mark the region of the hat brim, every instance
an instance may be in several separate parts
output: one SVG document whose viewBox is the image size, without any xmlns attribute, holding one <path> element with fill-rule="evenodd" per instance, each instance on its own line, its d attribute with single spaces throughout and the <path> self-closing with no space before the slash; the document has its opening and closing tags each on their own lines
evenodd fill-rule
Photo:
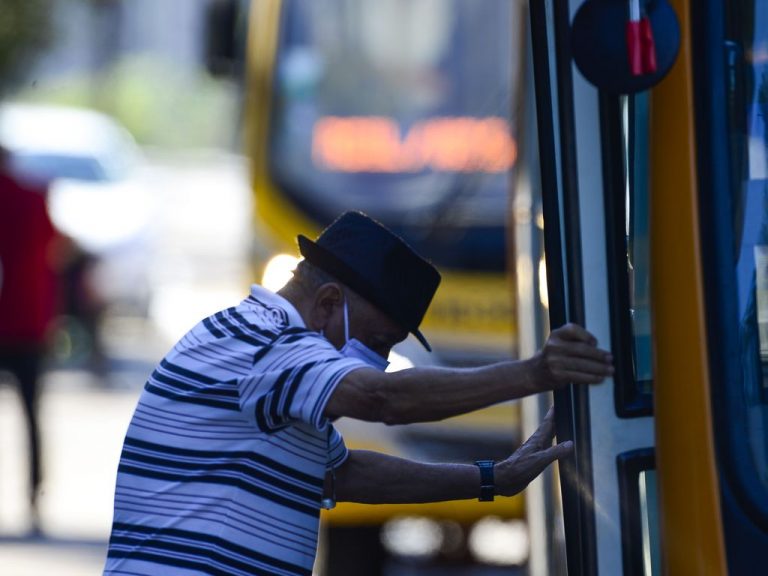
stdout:
<svg viewBox="0 0 768 576">
<path fill-rule="evenodd" d="M 422 333 L 415 327 L 409 327 L 391 313 L 387 313 L 387 305 L 376 298 L 376 290 L 362 275 L 330 251 L 303 235 L 298 235 L 297 239 L 300 252 L 310 263 L 331 275 L 346 285 L 381 310 L 394 321 L 405 328 L 417 338 L 427 351 L 431 352 L 432 348 Z"/>
</svg>

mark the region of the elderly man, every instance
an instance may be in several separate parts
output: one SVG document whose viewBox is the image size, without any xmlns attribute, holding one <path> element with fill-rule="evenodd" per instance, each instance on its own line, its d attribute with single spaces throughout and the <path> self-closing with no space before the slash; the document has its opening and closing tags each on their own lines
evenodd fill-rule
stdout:
<svg viewBox="0 0 768 576">
<path fill-rule="evenodd" d="M 553 332 L 543 349 L 533 358 L 468 369 L 414 368 L 386 374 L 388 352 L 410 332 L 429 349 L 418 327 L 440 282 L 439 272 L 390 231 L 361 213 L 349 212 L 337 219 L 314 241 L 298 236 L 302 260 L 292 280 L 276 295 L 256 285 L 243 303 L 205 319 L 183 337 L 149 377 L 126 436 L 117 479 L 114 521 L 105 573 L 158 575 L 229 574 L 310 575 L 315 560 L 320 506 L 332 507 L 336 500 L 372 503 L 407 503 L 476 498 L 486 500 L 518 493 L 551 462 L 571 452 L 570 442 L 552 445 L 554 430 L 551 413 L 532 437 L 506 460 L 493 464 L 425 464 L 368 451 L 348 450 L 332 422 L 341 416 L 391 424 L 434 421 L 571 383 L 598 383 L 612 373 L 610 354 L 597 348 L 595 339 L 580 327 L 569 325 Z"/>
</svg>

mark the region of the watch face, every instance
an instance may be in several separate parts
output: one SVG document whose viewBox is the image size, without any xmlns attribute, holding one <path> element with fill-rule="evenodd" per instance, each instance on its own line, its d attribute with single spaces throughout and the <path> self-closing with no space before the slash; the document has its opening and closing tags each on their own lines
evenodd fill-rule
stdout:
<svg viewBox="0 0 768 576">
<path fill-rule="evenodd" d="M 480 471 L 481 481 L 479 501 L 493 501 L 495 494 L 495 486 L 493 470 L 495 462 L 491 460 L 483 460 L 475 462 Z"/>
</svg>

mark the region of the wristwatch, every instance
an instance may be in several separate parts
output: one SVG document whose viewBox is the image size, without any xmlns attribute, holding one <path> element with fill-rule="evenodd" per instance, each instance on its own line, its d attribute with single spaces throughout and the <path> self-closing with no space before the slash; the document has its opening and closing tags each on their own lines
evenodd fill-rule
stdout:
<svg viewBox="0 0 768 576">
<path fill-rule="evenodd" d="M 494 468 L 495 462 L 492 460 L 479 460 L 474 463 L 479 467 L 481 481 L 479 501 L 484 502 L 494 501 L 495 492 L 494 473 Z"/>
</svg>

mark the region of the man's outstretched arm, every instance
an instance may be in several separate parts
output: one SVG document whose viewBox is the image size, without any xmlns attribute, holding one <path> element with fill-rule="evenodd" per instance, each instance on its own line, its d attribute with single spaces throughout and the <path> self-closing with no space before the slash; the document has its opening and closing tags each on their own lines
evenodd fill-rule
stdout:
<svg viewBox="0 0 768 576">
<path fill-rule="evenodd" d="M 345 463 L 335 471 L 335 498 L 339 501 L 346 501 L 375 504 L 394 503 L 421 503 L 478 498 L 480 491 L 480 471 L 474 464 L 440 464 L 422 463 L 369 451 L 353 450 Z M 552 446 L 554 435 L 553 411 L 551 410 L 540 427 L 516 452 L 494 466 L 495 494 L 503 496 L 511 496 L 520 492 L 552 462 L 570 454 L 573 449 L 571 441 Z M 331 497 L 330 473 L 326 478 L 325 497 Z"/>
<path fill-rule="evenodd" d="M 328 417 L 346 416 L 362 420 L 398 424 L 439 420 L 479 409 L 493 404 L 563 387 L 568 383 L 581 384 L 598 383 L 613 374 L 612 357 L 608 352 L 598 348 L 595 338 L 580 326 L 570 324 L 553 331 L 543 348 L 534 357 L 525 360 L 501 362 L 481 367 L 460 369 L 452 368 L 419 367 L 392 373 L 382 373 L 372 369 L 362 369 L 351 372 L 341 381 L 328 402 L 325 412 Z"/>
</svg>

